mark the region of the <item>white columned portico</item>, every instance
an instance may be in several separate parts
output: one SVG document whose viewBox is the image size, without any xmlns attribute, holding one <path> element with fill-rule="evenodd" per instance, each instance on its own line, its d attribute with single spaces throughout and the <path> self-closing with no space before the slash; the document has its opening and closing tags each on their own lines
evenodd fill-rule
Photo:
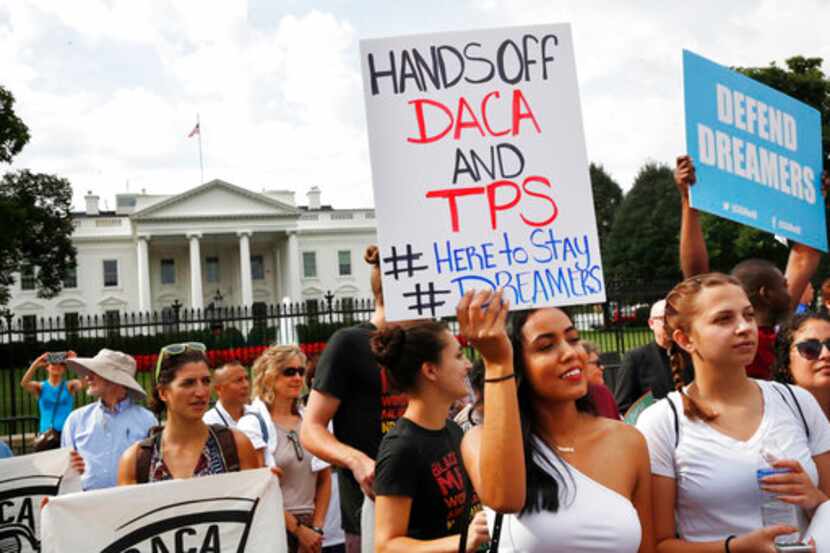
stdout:
<svg viewBox="0 0 830 553">
<path fill-rule="evenodd" d="M 253 303 L 253 292 L 252 283 L 250 245 L 250 238 L 253 231 L 247 230 L 241 230 L 237 232 L 239 239 L 240 265 L 240 281 L 242 306 L 250 307 Z"/>
<path fill-rule="evenodd" d="M 139 311 L 144 312 L 148 312 L 152 310 L 149 265 L 149 235 L 139 235 L 137 238 L 137 257 L 138 279 L 138 297 Z"/>
<path fill-rule="evenodd" d="M 191 232 L 186 234 L 189 240 L 190 268 L 191 285 L 190 290 L 191 294 L 190 307 L 194 309 L 203 309 L 204 305 L 203 294 L 200 246 L 200 239 L 202 235 L 200 232 Z"/>
<path fill-rule="evenodd" d="M 287 250 L 287 274 L 288 278 L 287 293 L 292 301 L 299 301 L 301 288 L 300 280 L 299 257 L 299 253 L 298 240 L 296 231 L 288 231 Z"/>
</svg>

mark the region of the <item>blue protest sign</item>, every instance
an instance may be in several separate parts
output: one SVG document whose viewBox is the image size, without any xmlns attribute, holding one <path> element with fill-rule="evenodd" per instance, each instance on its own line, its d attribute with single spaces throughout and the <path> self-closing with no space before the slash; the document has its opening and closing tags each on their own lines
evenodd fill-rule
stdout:
<svg viewBox="0 0 830 553">
<path fill-rule="evenodd" d="M 767 86 L 684 49 L 683 56 L 687 152 L 695 161 L 697 182 L 691 189 L 691 205 L 697 209 L 788 238 L 824 251 L 828 251 L 824 206 L 821 190 L 822 159 L 820 114 L 817 110 Z"/>
</svg>

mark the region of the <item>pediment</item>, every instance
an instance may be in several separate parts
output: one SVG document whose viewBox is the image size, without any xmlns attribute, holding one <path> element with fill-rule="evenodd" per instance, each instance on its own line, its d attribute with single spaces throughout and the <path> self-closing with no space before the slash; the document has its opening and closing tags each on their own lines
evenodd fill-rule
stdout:
<svg viewBox="0 0 830 553">
<path fill-rule="evenodd" d="M 17 305 L 13 307 L 13 312 L 24 312 L 41 311 L 45 308 L 40 304 L 30 301 L 26 301 Z"/>
<path fill-rule="evenodd" d="M 127 305 L 127 302 L 121 299 L 114 296 L 108 296 L 98 302 L 98 305 L 103 308 L 122 308 Z"/>
<path fill-rule="evenodd" d="M 83 301 L 75 298 L 67 298 L 57 303 L 57 307 L 62 310 L 81 310 L 85 308 L 87 304 Z"/>
<path fill-rule="evenodd" d="M 234 185 L 221 180 L 214 180 L 150 206 L 133 214 L 132 220 L 169 220 L 215 218 L 229 217 L 240 218 L 247 216 L 298 216 L 299 212 L 295 207 L 272 198 Z"/>
<path fill-rule="evenodd" d="M 321 289 L 313 286 L 309 287 L 306 287 L 302 292 L 303 296 L 321 296 L 323 292 L 322 291 Z"/>
<path fill-rule="evenodd" d="M 254 299 L 259 300 L 265 300 L 270 299 L 270 295 L 269 291 L 265 289 L 258 288 L 254 289 L 252 294 Z"/>
<path fill-rule="evenodd" d="M 336 295 L 352 295 L 358 293 L 359 289 L 353 285 L 345 284 L 338 287 L 335 291 Z"/>
</svg>

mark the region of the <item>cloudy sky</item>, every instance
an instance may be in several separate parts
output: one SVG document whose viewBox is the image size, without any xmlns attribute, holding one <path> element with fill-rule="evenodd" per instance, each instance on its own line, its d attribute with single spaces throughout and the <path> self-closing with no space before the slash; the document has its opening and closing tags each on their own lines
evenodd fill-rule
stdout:
<svg viewBox="0 0 830 553">
<path fill-rule="evenodd" d="M 197 139 L 186 136 L 201 115 L 206 180 L 218 177 L 253 190 L 294 189 L 301 201 L 310 185 L 321 186 L 324 202 L 340 207 L 365 207 L 373 204 L 357 42 L 362 38 L 526 24 L 570 22 L 573 29 L 589 159 L 602 164 L 626 190 L 646 161 L 669 162 L 684 148 L 681 83 L 681 49 L 688 48 L 725 65 L 756 66 L 800 54 L 825 58 L 824 71 L 830 74 L 830 0 L 657 2 L 653 1 L 485 0 L 141 0 L 74 0 L 70 2 L 17 0 L 0 4 L 0 82 L 17 97 L 16 111 L 30 127 L 32 139 L 13 167 L 60 174 L 72 180 L 78 207 L 86 190 L 97 192 L 112 209 L 116 192 L 169 193 L 183 191 L 200 183 Z"/>
</svg>

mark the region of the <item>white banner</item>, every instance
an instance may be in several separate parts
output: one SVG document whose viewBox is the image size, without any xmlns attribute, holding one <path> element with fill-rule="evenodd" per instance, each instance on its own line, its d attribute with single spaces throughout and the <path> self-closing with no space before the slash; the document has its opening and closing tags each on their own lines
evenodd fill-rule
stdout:
<svg viewBox="0 0 830 553">
<path fill-rule="evenodd" d="M 205 477 L 92 491 L 60 497 L 50 501 L 43 513 L 43 553 L 77 553 L 81 552 L 124 553 L 198 552 L 203 553 L 283 553 L 287 551 L 281 492 L 277 480 L 267 468 Z"/>
<path fill-rule="evenodd" d="M 814 539 L 816 546 L 816 553 L 830 553 L 830 501 L 827 501 L 818 508 L 814 514 L 809 527 L 804 536 L 804 540 Z"/>
<path fill-rule="evenodd" d="M 70 468 L 69 459 L 70 448 L 65 448 L 0 460 L 0 552 L 27 553 L 40 551 L 41 521 L 40 503 L 43 498 L 80 491 L 80 475 Z"/>
<path fill-rule="evenodd" d="M 503 287 L 512 308 L 604 302 L 605 290 L 588 168 L 570 25 L 561 24 L 363 40 L 360 44 L 386 316 L 391 321 L 451 315 L 464 290 Z"/>
</svg>

